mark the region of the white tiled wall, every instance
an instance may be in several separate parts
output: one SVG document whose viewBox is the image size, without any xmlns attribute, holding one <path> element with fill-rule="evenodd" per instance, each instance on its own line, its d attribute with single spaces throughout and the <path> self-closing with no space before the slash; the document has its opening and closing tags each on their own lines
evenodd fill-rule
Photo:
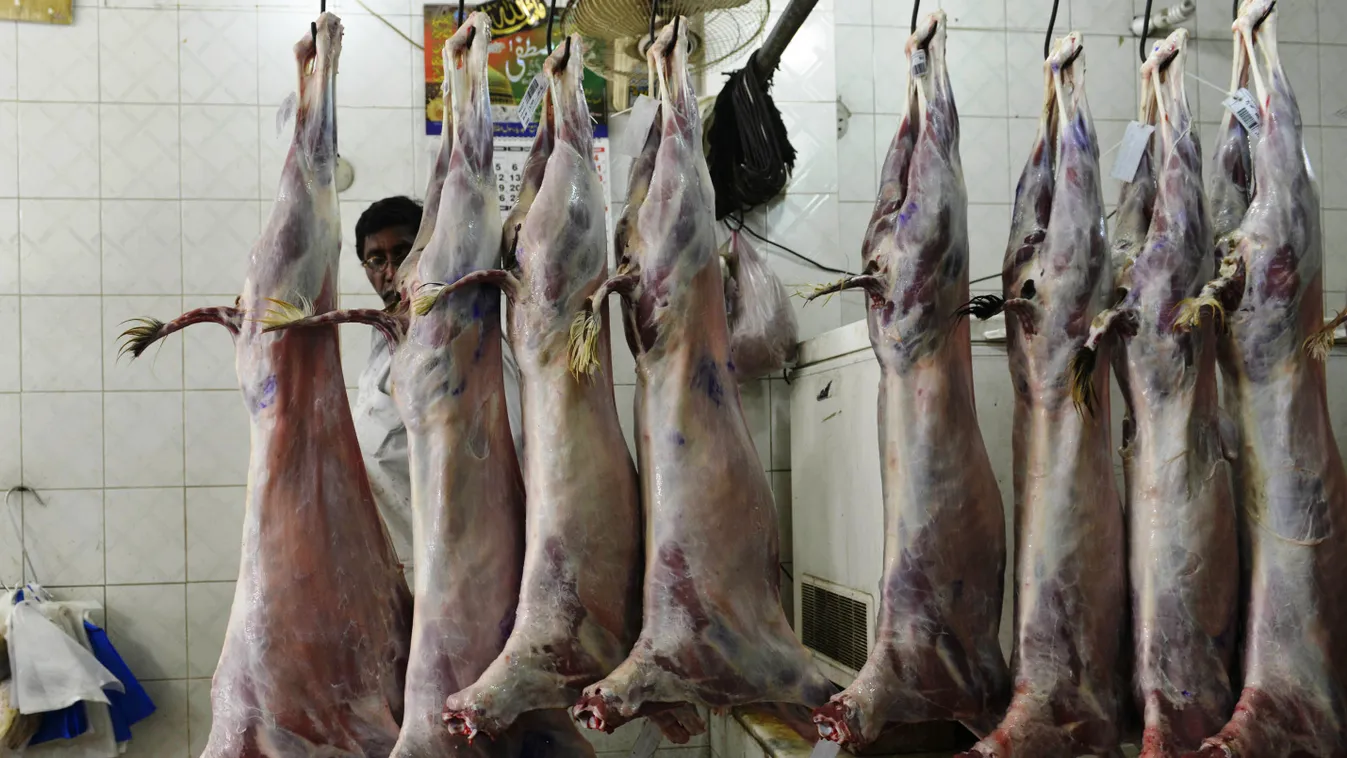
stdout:
<svg viewBox="0 0 1347 758">
<path fill-rule="evenodd" d="M 67 595 L 104 601 L 108 630 L 161 709 L 138 734 L 132 755 L 179 758 L 199 752 L 209 725 L 209 685 L 237 570 L 249 429 L 234 382 L 231 343 L 223 330 L 200 326 L 167 340 L 135 364 L 117 360 L 115 337 L 132 316 L 171 317 L 188 308 L 231 302 L 242 282 L 248 250 L 268 210 L 289 136 L 276 128 L 275 109 L 294 84 L 291 46 L 305 31 L 314 12 L 292 0 L 241 3 L 228 0 L 78 0 L 73 27 L 0 23 L 0 490 L 23 483 L 40 491 L 46 504 L 15 496 L 0 519 L 0 578 L 10 582 L 27 574 Z M 831 266 L 855 270 L 882 159 L 896 122 L 904 85 L 901 51 L 911 14 L 910 0 L 821 0 L 783 59 L 773 90 L 800 157 L 786 196 L 749 216 L 753 228 Z M 974 277 L 998 272 L 1013 186 L 1036 125 L 1045 4 L 1026 0 L 942 0 L 951 18 L 952 73 L 963 121 L 963 159 L 970 193 Z M 370 201 L 392 194 L 421 195 L 432 139 L 423 135 L 421 54 L 352 0 L 330 0 L 346 26 L 339 99 L 342 154 L 355 166 L 356 182 L 341 199 L 348 247 L 340 285 L 347 305 L 375 304 L 349 246 L 356 217 Z M 1347 285 L 1347 257 L 1336 242 L 1347 232 L 1347 43 L 1347 5 L 1334 0 L 1282 0 L 1283 51 L 1301 101 L 1323 187 L 1329 305 L 1342 306 Z M 1116 142 L 1135 105 L 1136 41 L 1124 36 L 1132 11 L 1127 0 L 1063 0 L 1057 30 L 1082 29 L 1087 35 L 1092 101 L 1106 148 Z M 788 391 L 779 379 L 744 388 L 744 404 L 759 452 L 782 507 L 784 561 L 790 561 Z M 1224 87 L 1230 66 L 1226 0 L 1200 0 L 1194 73 Z M 857 299 L 835 298 L 827 305 L 796 305 L 805 339 L 861 316 Z M 373 0 L 366 3 L 414 38 L 422 24 L 417 0 Z M 368 331 L 358 326 L 342 333 L 348 383 L 354 383 L 368 351 Z M 781 253 L 771 259 L 788 287 L 810 285 L 831 277 Z M 1189 91 L 1208 139 L 1219 116 L 1219 97 L 1194 82 Z M 629 429 L 635 374 L 619 348 L 617 402 Z M 624 160 L 613 163 L 614 212 L 621 211 Z M 840 141 L 835 120 L 838 97 L 854 115 Z M 697 745 L 668 753 L 673 758 L 705 754 Z M 30 572 L 21 565 L 20 543 L 29 550 Z M 719 87 L 720 76 L 707 75 L 706 90 Z M 620 739 L 601 746 L 622 752 Z"/>
</svg>

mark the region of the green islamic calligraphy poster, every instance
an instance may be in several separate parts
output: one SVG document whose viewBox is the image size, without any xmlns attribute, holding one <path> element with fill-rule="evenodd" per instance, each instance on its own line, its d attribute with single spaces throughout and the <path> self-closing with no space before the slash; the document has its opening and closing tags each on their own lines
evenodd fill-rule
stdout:
<svg viewBox="0 0 1347 758">
<path fill-rule="evenodd" d="M 496 137 L 532 137 L 536 132 L 536 122 L 522 127 L 517 111 L 519 102 L 534 77 L 540 73 L 547 54 L 548 3 L 544 0 L 492 0 L 481 3 L 467 3 L 467 10 L 484 12 L 491 21 L 492 39 L 488 57 L 488 84 L 493 113 L 494 133 Z M 425 96 L 426 134 L 441 134 L 445 104 L 442 95 L 444 75 L 442 54 L 444 43 L 458 29 L 457 4 L 424 5 L 424 36 L 426 85 Z M 583 84 L 590 111 L 595 121 L 594 134 L 599 138 L 607 136 L 607 112 L 606 79 L 587 68 Z M 585 50 L 585 57 L 592 60 L 602 56 L 603 50 L 595 48 Z M 553 34 L 557 45 L 564 42 L 558 28 Z M 586 40 L 589 45 L 598 45 L 600 41 Z"/>
</svg>

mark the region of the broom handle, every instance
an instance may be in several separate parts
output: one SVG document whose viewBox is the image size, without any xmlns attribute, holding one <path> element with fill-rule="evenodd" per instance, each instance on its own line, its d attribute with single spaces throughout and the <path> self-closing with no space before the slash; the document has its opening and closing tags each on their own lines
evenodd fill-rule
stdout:
<svg viewBox="0 0 1347 758">
<path fill-rule="evenodd" d="M 760 78 L 765 79 L 771 76 L 778 66 L 784 51 L 819 0 L 792 0 L 776 24 L 769 33 L 765 41 L 753 58 L 756 70 Z"/>
</svg>

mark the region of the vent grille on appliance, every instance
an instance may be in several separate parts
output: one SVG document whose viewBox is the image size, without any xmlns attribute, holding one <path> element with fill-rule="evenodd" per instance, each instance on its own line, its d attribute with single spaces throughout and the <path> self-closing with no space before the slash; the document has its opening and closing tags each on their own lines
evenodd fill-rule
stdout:
<svg viewBox="0 0 1347 758">
<path fill-rule="evenodd" d="M 868 626 L 870 614 L 867 604 L 812 583 L 806 578 L 801 585 L 802 642 L 808 647 L 844 666 L 857 671 L 863 667 L 868 657 Z"/>
</svg>

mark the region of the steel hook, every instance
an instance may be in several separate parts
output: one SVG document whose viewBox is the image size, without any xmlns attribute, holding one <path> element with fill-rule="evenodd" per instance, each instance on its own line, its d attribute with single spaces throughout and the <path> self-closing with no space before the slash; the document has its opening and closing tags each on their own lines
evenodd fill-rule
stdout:
<svg viewBox="0 0 1347 758">
<path fill-rule="evenodd" d="M 547 30 L 547 46 L 548 56 L 554 51 L 553 35 L 553 27 L 556 14 L 556 0 L 552 0 L 549 12 Z"/>
<path fill-rule="evenodd" d="M 1044 42 L 1044 59 L 1046 60 L 1050 55 L 1052 40 L 1058 13 L 1060 0 L 1053 0 L 1053 4 Z"/>
</svg>

